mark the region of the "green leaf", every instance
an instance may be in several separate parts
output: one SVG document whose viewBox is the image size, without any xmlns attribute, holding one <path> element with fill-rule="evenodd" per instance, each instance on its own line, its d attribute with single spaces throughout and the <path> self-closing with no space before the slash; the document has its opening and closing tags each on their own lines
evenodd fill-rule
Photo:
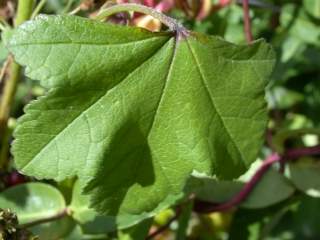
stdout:
<svg viewBox="0 0 320 240">
<path fill-rule="evenodd" d="M 270 169 L 263 177 L 259 182 L 250 194 L 248 198 L 241 204 L 242 207 L 249 208 L 263 208 L 283 201 L 293 195 L 295 189 L 285 177 L 276 170 Z"/>
<path fill-rule="evenodd" d="M 189 180 L 189 184 L 186 191 L 195 193 L 198 199 L 209 202 L 220 203 L 228 201 L 234 196 L 238 194 L 245 185 L 244 181 L 247 182 L 253 175 L 262 162 L 258 161 L 254 163 L 246 174 L 242 176 L 236 181 L 219 181 L 219 180 L 194 173 L 192 178 Z M 275 170 L 273 169 L 269 169 L 257 184 L 256 186 L 240 206 L 246 208 L 262 208 L 273 205 L 286 199 L 294 193 L 294 189 L 286 178 Z"/>
<path fill-rule="evenodd" d="M 311 20 L 304 10 L 304 9 L 297 6 L 293 4 L 287 4 L 282 9 L 281 13 L 280 20 L 282 27 L 288 28 L 288 32 L 285 33 L 287 37 L 287 41 L 291 41 L 290 47 L 294 42 L 294 46 L 297 50 L 299 43 L 303 42 L 304 44 L 308 43 L 309 44 L 313 44 L 319 46 L 320 29 L 317 24 L 311 21 Z M 297 40 L 290 40 L 290 38 L 297 38 Z M 298 47 L 306 47 L 301 45 Z M 287 48 L 283 50 L 288 50 Z M 285 45 L 284 47 L 286 47 L 286 43 Z"/>
<path fill-rule="evenodd" d="M 112 239 L 105 234 L 93 234 L 95 235 L 85 234 L 83 233 L 81 227 L 78 225 L 76 225 L 69 234 L 64 236 L 63 239 L 64 240 L 93 240 L 97 239 L 102 240 L 109 240 Z"/>
<path fill-rule="evenodd" d="M 3 63 L 6 59 L 9 53 L 5 46 L 4 45 L 4 44 L 1 40 L 0 42 L 0 64 L 4 64 Z"/>
<path fill-rule="evenodd" d="M 89 207 L 89 197 L 81 193 L 81 187 L 78 180 L 74 186 L 73 190 L 72 199 L 71 203 L 69 207 L 72 213 L 72 217 L 79 223 L 84 233 L 93 234 L 97 234 L 110 232 L 115 231 L 118 229 L 124 228 L 126 226 L 117 226 L 115 217 L 109 216 L 101 216 L 93 209 Z"/>
<path fill-rule="evenodd" d="M 63 238 L 66 240 L 78 240 L 83 239 L 82 236 L 83 238 L 83 234 L 80 226 L 78 225 L 76 225 L 70 233 L 71 234 L 69 234 Z"/>
<path fill-rule="evenodd" d="M 320 17 L 320 1 L 316 0 L 304 0 L 303 3 L 304 7 L 309 14 L 314 17 L 319 19 Z"/>
<path fill-rule="evenodd" d="M 74 228 L 75 224 L 75 223 L 72 219 L 68 217 L 64 217 L 64 218 L 57 220 L 41 224 L 30 228 L 30 231 L 41 239 L 50 240 L 64 239 L 64 236 L 69 235 Z"/>
<path fill-rule="evenodd" d="M 52 178 L 58 180 L 77 175 L 85 186 L 85 191 L 91 195 L 91 204 L 100 212 L 109 215 L 131 215 L 134 219 L 142 213 L 146 218 L 167 207 L 183 195 L 182 190 L 192 170 L 229 179 L 241 175 L 256 157 L 262 143 L 267 120 L 264 90 L 273 67 L 274 55 L 270 46 L 263 41 L 257 41 L 248 46 L 239 46 L 226 42 L 222 39 L 193 32 L 187 37 L 178 37 L 172 32 L 153 33 L 136 28 L 111 25 L 73 16 L 42 16 L 19 27 L 8 41 L 8 47 L 19 63 L 26 66 L 27 77 L 41 80 L 42 85 L 50 89 L 47 95 L 28 105 L 16 131 L 13 152 L 18 168 L 26 174 L 41 178 Z"/>
<path fill-rule="evenodd" d="M 193 203 L 194 202 L 190 201 L 181 206 L 181 213 L 179 217 L 178 218 L 178 228 L 177 230 L 175 239 L 178 240 L 183 240 L 187 239 L 188 229 L 190 220 L 192 215 Z"/>
<path fill-rule="evenodd" d="M 304 99 L 304 95 L 296 91 L 290 90 L 286 88 L 282 87 L 278 86 L 280 87 L 275 87 L 272 89 L 272 93 L 267 97 L 270 99 L 268 99 L 271 106 L 269 107 L 283 109 L 289 108 L 303 101 Z"/>
<path fill-rule="evenodd" d="M 20 224 L 23 224 L 50 217 L 54 216 L 64 210 L 66 206 L 65 201 L 61 193 L 55 188 L 50 185 L 42 183 L 26 183 L 8 189 L 0 193 L 0 207 L 6 209 L 10 209 L 16 213 Z"/>
<path fill-rule="evenodd" d="M 116 217 L 112 216 L 103 216 L 95 211 L 95 210 L 89 207 L 90 201 L 88 196 L 81 193 L 81 188 L 80 183 L 81 182 L 77 181 L 74 186 L 72 199 L 71 203 L 69 207 L 72 213 L 72 217 L 79 223 L 82 229 L 85 234 L 99 234 L 124 229 L 132 226 L 145 219 L 149 218 L 153 214 L 147 214 L 145 213 L 137 216 L 131 215 L 121 215 Z M 165 201 L 161 204 L 159 209 L 164 209 L 161 205 L 166 206 L 171 205 L 173 201 L 168 198 L 168 202 Z"/>
<path fill-rule="evenodd" d="M 289 235 L 291 237 L 289 239 L 318 239 L 320 236 L 320 224 L 319 220 L 320 216 L 320 198 L 313 198 L 305 195 L 301 197 L 297 203 L 290 207 L 289 204 L 290 210 L 285 212 L 285 213 L 276 223 L 272 224 L 270 238 L 272 235 L 273 239 L 288 239 Z"/>
<path fill-rule="evenodd" d="M 305 160 L 301 160 L 296 163 L 291 163 L 289 166 L 289 172 L 290 178 L 294 185 L 301 191 L 312 197 L 320 197 L 320 166 L 319 162 L 315 162 L 310 159 L 303 159 Z"/>
<path fill-rule="evenodd" d="M 149 230 L 152 224 L 153 220 L 154 219 L 147 219 L 134 226 L 127 229 L 123 230 L 118 233 L 118 236 L 119 240 L 144 240 L 148 236 Z"/>
</svg>

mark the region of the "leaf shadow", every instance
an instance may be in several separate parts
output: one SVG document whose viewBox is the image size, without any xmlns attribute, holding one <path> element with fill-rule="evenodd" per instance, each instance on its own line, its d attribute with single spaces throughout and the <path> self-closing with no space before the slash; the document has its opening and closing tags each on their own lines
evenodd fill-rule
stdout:
<svg viewBox="0 0 320 240">
<path fill-rule="evenodd" d="M 28 198 L 30 198 L 30 192 L 27 185 L 26 184 L 22 184 L 20 185 L 11 187 L 6 189 L 5 194 L 0 193 L 0 196 L 5 199 L 11 202 L 20 207 L 25 207 L 28 201 Z M 1 205 L 0 207 L 1 209 Z"/>
<path fill-rule="evenodd" d="M 152 185 L 155 181 L 154 166 L 153 168 L 151 152 L 148 143 L 147 134 L 143 132 L 137 121 L 130 119 L 123 124 L 121 126 L 111 138 L 112 139 L 103 155 L 103 161 L 100 165 L 94 177 L 84 189 L 89 192 L 93 191 L 94 197 L 92 203 L 102 212 L 111 216 L 115 216 L 119 213 L 121 206 L 124 202 L 128 203 L 130 201 L 129 205 L 132 206 L 132 195 L 130 196 L 131 200 L 127 200 L 126 197 L 132 187 L 138 189 L 138 192 L 145 187 Z M 138 201 L 141 196 L 137 194 L 133 197 Z M 138 208 L 136 212 L 140 212 Z"/>
</svg>

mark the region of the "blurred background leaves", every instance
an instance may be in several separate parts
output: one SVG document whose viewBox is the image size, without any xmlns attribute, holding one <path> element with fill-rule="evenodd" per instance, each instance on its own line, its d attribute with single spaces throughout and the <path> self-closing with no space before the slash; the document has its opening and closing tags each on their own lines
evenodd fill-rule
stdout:
<svg viewBox="0 0 320 240">
<path fill-rule="evenodd" d="M 254 39 L 264 38 L 272 44 L 277 54 L 277 62 L 275 70 L 267 90 L 266 98 L 268 102 L 270 119 L 268 131 L 272 139 L 271 144 L 266 138 L 266 144 L 261 153 L 261 160 L 276 148 L 281 151 L 290 147 L 313 146 L 319 144 L 320 120 L 320 0 L 250 0 L 250 14 Z M 185 216 L 191 216 L 189 222 L 182 218 L 175 220 L 161 233 L 154 239 L 175 239 L 175 232 L 185 232 L 188 239 L 237 239 L 293 240 L 308 239 L 313 240 L 320 239 L 320 175 L 319 164 L 320 156 L 312 158 L 305 158 L 289 164 L 285 170 L 285 178 L 278 174 L 277 169 L 272 169 L 269 178 L 260 183 L 259 187 L 241 208 L 220 213 L 202 214 L 191 213 L 186 210 Z M 79 195 L 75 201 L 74 196 L 80 194 L 74 184 L 74 180 L 60 183 L 49 182 L 41 183 L 34 183 L 34 179 L 23 176 L 16 172 L 8 148 L 11 138 L 6 142 L 1 142 L 0 155 L 2 159 L 9 160 L 7 166 L 0 171 L 0 208 L 11 208 L 17 212 L 22 224 L 27 222 L 29 211 L 34 217 L 47 211 L 49 206 L 43 209 L 33 208 L 32 204 L 24 205 L 21 201 L 25 199 L 41 205 L 41 201 L 45 201 L 58 213 L 64 209 L 70 209 L 69 213 L 57 220 L 28 228 L 42 239 L 144 239 L 149 230 L 153 232 L 167 224 L 174 215 L 174 209 L 165 210 L 153 220 L 147 220 L 133 228 L 115 231 L 115 219 L 104 219 L 88 208 L 87 200 Z M 232 0 L 145 0 L 123 1 L 110 2 L 134 2 L 148 5 L 179 19 L 187 28 L 208 34 L 218 35 L 233 43 L 245 44 L 245 36 L 243 30 L 243 13 L 240 1 Z M 71 12 L 81 16 L 91 17 L 107 2 L 102 0 L 47 0 L 41 12 L 51 14 L 65 14 Z M 31 100 L 43 94 L 45 90 L 39 86 L 37 82 L 22 76 L 18 88 L 9 123 L 11 130 L 16 126 L 16 118 L 22 115 L 24 106 Z M 211 183 L 209 188 L 205 183 L 199 190 L 199 196 L 211 198 L 215 202 L 220 202 L 215 198 L 229 197 L 239 190 L 242 185 L 241 181 L 219 183 L 213 179 L 206 179 Z M 157 31 L 164 28 L 157 20 L 138 14 L 118 14 L 111 19 L 113 23 L 134 25 Z M 1 0 L 0 5 L 0 18 L 3 23 L 12 24 L 17 1 L 9 0 Z M 9 53 L 0 41 L 0 63 L 2 67 L 2 75 L 0 85 L 1 91 L 6 75 L 5 63 Z M 281 189 L 282 183 L 287 192 L 281 192 L 286 197 L 280 198 L 276 188 Z M 260 207 L 253 209 L 247 207 L 258 202 Z M 16 195 L 16 200 L 9 201 L 8 195 Z M 259 201 L 269 199 L 273 204 L 260 203 Z M 267 195 L 263 198 L 254 198 L 262 193 Z M 47 201 L 46 196 L 52 199 Z"/>
</svg>

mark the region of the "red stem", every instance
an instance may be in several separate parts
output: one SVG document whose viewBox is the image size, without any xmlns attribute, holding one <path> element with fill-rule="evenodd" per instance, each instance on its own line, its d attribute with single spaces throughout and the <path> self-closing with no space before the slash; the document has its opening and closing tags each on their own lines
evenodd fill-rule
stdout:
<svg viewBox="0 0 320 240">
<path fill-rule="evenodd" d="M 320 153 L 320 145 L 317 145 L 313 147 L 308 147 L 298 148 L 292 149 L 286 152 L 285 157 L 287 159 L 296 159 L 305 156 L 315 155 L 319 155 Z"/>
<path fill-rule="evenodd" d="M 253 41 L 252 31 L 251 30 L 251 26 L 249 10 L 249 0 L 242 0 L 243 11 L 244 15 L 244 29 L 247 42 L 250 43 Z"/>
<path fill-rule="evenodd" d="M 216 205 L 208 204 L 211 206 L 209 206 L 203 202 L 199 201 L 197 201 L 201 204 L 195 204 L 195 206 L 194 210 L 197 212 L 201 212 L 205 213 L 219 211 L 224 211 L 229 209 L 237 205 L 247 198 L 249 194 L 273 163 L 277 162 L 282 158 L 276 153 L 274 153 L 267 158 L 249 181 L 248 181 L 240 192 L 228 201 L 224 203 Z"/>
<path fill-rule="evenodd" d="M 218 211 L 224 211 L 229 209 L 238 205 L 246 199 L 254 188 L 264 175 L 266 171 L 270 168 L 273 163 L 282 161 L 284 159 L 288 160 L 289 159 L 296 159 L 305 156 L 316 155 L 320 155 L 320 145 L 312 147 L 298 148 L 289 150 L 282 156 L 276 153 L 274 153 L 268 157 L 263 162 L 261 166 L 249 181 L 245 185 L 241 191 L 228 201 L 224 203 L 218 204 L 214 204 L 197 200 L 195 201 L 194 210 L 201 213 L 206 213 Z"/>
</svg>

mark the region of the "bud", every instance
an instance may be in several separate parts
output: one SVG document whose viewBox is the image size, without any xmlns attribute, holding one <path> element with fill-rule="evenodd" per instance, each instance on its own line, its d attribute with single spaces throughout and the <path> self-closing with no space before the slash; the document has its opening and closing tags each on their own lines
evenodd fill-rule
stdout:
<svg viewBox="0 0 320 240">
<path fill-rule="evenodd" d="M 136 26 L 147 29 L 150 31 L 154 31 L 152 32 L 158 31 L 160 30 L 162 25 L 160 21 L 159 20 L 152 17 L 153 16 L 146 15 L 144 15 L 134 19 L 133 21 L 135 26 Z"/>
<path fill-rule="evenodd" d="M 0 208 L 0 240 L 4 240 L 8 239 L 15 240 L 38 240 L 38 238 L 32 235 L 32 233 L 25 229 L 22 229 L 18 227 L 18 219 L 15 213 L 11 212 L 10 209 L 5 210 Z"/>
</svg>

